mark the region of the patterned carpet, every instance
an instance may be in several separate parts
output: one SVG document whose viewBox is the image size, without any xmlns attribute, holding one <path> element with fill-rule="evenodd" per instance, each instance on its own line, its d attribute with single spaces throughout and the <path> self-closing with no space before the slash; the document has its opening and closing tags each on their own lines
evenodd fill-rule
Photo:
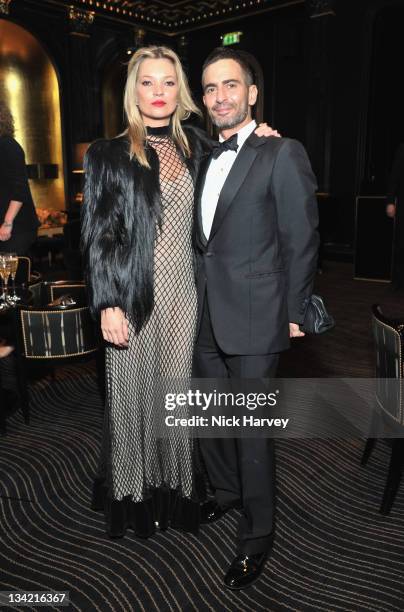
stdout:
<svg viewBox="0 0 404 612">
<path fill-rule="evenodd" d="M 66 368 L 53 383 L 49 378 L 36 383 L 33 389 L 31 426 L 26 426 L 18 412 L 8 420 L 8 436 L 0 440 L 0 590 L 70 590 L 70 610 L 89 611 L 227 611 L 397 611 L 403 609 L 404 533 L 404 488 L 400 492 L 390 516 L 382 517 L 378 512 L 388 460 L 388 448 L 383 442 L 379 443 L 366 468 L 359 467 L 364 441 L 288 440 L 278 442 L 278 500 L 277 533 L 273 551 L 262 579 L 245 592 L 233 593 L 220 588 L 221 578 L 234 554 L 236 510 L 214 525 L 202 527 L 199 538 L 174 531 L 159 532 L 149 540 L 137 540 L 131 535 L 121 540 L 110 540 L 105 536 L 102 517 L 89 509 L 92 476 L 95 470 L 101 423 L 101 405 L 91 368 Z"/>
</svg>

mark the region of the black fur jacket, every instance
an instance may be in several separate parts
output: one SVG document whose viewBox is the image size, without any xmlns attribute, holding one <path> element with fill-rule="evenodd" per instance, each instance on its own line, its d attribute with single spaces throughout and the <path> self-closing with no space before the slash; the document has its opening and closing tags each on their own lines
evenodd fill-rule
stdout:
<svg viewBox="0 0 404 612">
<path fill-rule="evenodd" d="M 154 302 L 153 287 L 154 247 L 157 227 L 161 219 L 161 203 L 159 181 L 159 162 L 155 150 L 149 146 L 146 150 L 151 169 L 145 168 L 129 156 L 129 140 L 124 136 L 109 140 L 96 140 L 88 150 L 84 161 L 85 181 L 82 214 L 82 249 L 90 309 L 95 316 L 104 308 L 117 306 L 130 315 L 134 322 L 136 331 L 140 330 L 151 314 Z M 189 126 L 184 126 L 192 152 L 191 157 L 184 160 L 195 183 L 200 163 L 211 148 L 212 142 L 202 130 Z"/>
</svg>

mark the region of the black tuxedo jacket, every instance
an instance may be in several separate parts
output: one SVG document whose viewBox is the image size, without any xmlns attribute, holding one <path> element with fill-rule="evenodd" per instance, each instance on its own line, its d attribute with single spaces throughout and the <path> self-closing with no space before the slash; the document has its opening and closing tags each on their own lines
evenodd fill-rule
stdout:
<svg viewBox="0 0 404 612">
<path fill-rule="evenodd" d="M 198 326 L 206 292 L 215 339 L 220 348 L 229 355 L 256 355 L 280 352 L 289 347 L 289 322 L 303 323 L 307 299 L 311 294 L 316 267 L 318 244 L 317 224 L 318 220 L 317 203 L 315 195 L 316 183 L 306 152 L 300 142 L 284 138 L 259 138 L 253 132 L 242 147 L 223 186 L 218 202 L 209 240 L 203 234 L 201 215 L 201 197 L 211 156 L 207 158 L 201 167 L 196 188 L 194 239 L 197 258 L 197 280 L 199 309 Z"/>
</svg>

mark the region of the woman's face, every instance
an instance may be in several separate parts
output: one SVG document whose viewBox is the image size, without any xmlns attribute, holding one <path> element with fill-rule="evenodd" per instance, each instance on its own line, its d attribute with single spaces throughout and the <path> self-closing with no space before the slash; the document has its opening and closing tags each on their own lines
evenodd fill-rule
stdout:
<svg viewBox="0 0 404 612">
<path fill-rule="evenodd" d="M 174 64 L 168 59 L 162 58 L 160 59 L 146 59 L 141 62 L 138 73 L 136 87 L 137 103 L 145 125 L 152 127 L 161 127 L 169 124 L 170 118 L 176 109 L 179 87 Z"/>
</svg>

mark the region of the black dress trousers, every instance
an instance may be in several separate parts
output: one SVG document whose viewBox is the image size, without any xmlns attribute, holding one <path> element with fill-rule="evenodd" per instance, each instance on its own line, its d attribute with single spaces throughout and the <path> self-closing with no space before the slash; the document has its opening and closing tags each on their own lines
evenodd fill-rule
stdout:
<svg viewBox="0 0 404 612">
<path fill-rule="evenodd" d="M 237 554 L 258 554 L 267 550 L 271 544 L 274 525 L 275 495 L 275 464 L 274 441 L 267 438 L 200 438 L 200 447 L 217 501 L 221 507 L 240 503 L 243 509 L 238 526 L 237 543 Z M 194 358 L 194 378 L 239 379 L 269 379 L 275 376 L 279 358 L 279 354 L 259 355 L 226 355 L 220 348 L 215 339 L 211 323 L 207 298 L 205 296 L 200 327 L 196 344 Z M 263 391 L 255 386 L 255 391 Z"/>
</svg>

